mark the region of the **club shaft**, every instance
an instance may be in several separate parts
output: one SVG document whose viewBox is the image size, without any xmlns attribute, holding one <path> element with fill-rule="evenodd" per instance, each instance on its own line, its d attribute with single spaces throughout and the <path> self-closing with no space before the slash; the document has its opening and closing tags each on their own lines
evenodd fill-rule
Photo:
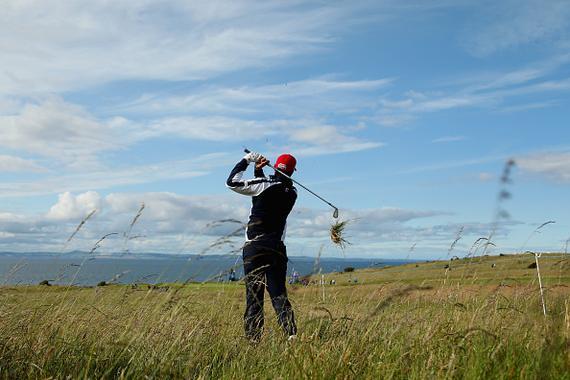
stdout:
<svg viewBox="0 0 570 380">
<path fill-rule="evenodd" d="M 308 188 L 291 177 L 284 173 L 280 170 L 272 165 L 268 163 L 267 165 L 275 170 L 285 177 L 289 179 L 293 182 L 307 191 L 322 201 L 326 203 L 330 206 L 334 208 L 336 208 L 336 207 L 326 200 Z"/>
</svg>

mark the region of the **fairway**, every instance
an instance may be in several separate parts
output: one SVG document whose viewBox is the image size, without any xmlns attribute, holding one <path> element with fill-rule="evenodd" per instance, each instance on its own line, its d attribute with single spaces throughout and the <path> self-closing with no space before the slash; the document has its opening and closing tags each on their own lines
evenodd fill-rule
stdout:
<svg viewBox="0 0 570 380">
<path fill-rule="evenodd" d="M 548 315 L 543 317 L 535 269 L 527 267 L 535 260 L 531 255 L 475 258 L 451 261 L 451 271 L 444 268 L 449 262 L 443 261 L 325 275 L 326 285 L 290 286 L 289 291 L 298 320 L 300 333 L 296 341 L 287 344 L 278 327 L 269 303 L 265 305 L 267 322 L 263 339 L 258 345 L 252 345 L 242 336 L 243 284 L 208 283 L 204 284 L 118 285 L 91 288 L 32 286 L 4 287 L 0 289 L 0 377 L 5 378 L 225 378 L 347 379 L 412 378 L 570 379 L 570 260 L 553 253 L 540 258 Z M 327 285 L 334 278 L 337 285 Z"/>
</svg>

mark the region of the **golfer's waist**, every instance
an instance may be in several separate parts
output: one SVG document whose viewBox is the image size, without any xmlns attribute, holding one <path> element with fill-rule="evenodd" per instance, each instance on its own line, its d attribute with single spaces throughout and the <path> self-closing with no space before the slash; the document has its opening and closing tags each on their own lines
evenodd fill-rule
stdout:
<svg viewBox="0 0 570 380">
<path fill-rule="evenodd" d="M 246 241 L 249 243 L 262 242 L 266 242 L 283 243 L 283 231 L 263 231 L 249 232 L 249 230 L 246 236 Z"/>
<path fill-rule="evenodd" d="M 257 255 L 263 253 L 267 253 L 272 255 L 276 254 L 280 256 L 286 257 L 286 247 L 283 241 L 277 240 L 250 240 L 245 243 L 243 251 L 244 256 Z"/>
</svg>

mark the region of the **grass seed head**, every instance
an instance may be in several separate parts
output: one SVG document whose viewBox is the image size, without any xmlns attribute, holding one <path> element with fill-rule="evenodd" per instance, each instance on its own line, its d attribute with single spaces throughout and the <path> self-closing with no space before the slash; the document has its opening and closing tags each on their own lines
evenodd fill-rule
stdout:
<svg viewBox="0 0 570 380">
<path fill-rule="evenodd" d="M 350 242 L 345 239 L 344 240 L 343 233 L 345 228 L 348 223 L 348 221 L 339 221 L 331 225 L 330 232 L 331 241 L 335 244 L 339 246 L 343 249 L 345 248 L 347 244 L 351 244 Z"/>
</svg>

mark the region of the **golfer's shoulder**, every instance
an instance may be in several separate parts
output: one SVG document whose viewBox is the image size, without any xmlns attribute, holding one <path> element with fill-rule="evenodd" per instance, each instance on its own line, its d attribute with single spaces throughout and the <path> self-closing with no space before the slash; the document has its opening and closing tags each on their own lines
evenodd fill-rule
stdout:
<svg viewBox="0 0 570 380">
<path fill-rule="evenodd" d="M 297 190 L 294 185 L 292 181 L 287 179 L 276 177 L 272 177 L 281 187 L 284 191 L 289 192 L 297 193 Z"/>
</svg>

